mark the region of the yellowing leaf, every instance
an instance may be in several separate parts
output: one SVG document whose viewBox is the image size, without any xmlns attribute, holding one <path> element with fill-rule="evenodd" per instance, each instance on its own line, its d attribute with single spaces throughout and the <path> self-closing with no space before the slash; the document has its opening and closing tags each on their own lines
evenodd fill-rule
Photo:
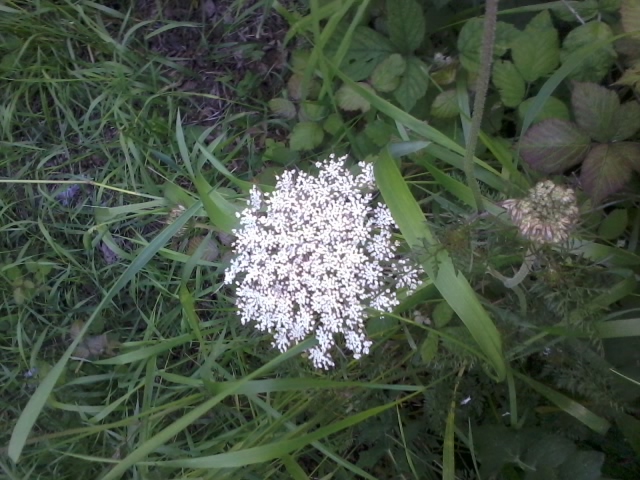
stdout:
<svg viewBox="0 0 640 480">
<path fill-rule="evenodd" d="M 350 87 L 346 85 L 342 85 L 338 90 L 335 95 L 338 105 L 342 109 L 346 111 L 356 111 L 367 112 L 371 107 L 370 103 L 357 93 Z M 357 83 L 362 87 L 373 92 L 374 92 L 371 86 L 363 82 Z"/>
</svg>

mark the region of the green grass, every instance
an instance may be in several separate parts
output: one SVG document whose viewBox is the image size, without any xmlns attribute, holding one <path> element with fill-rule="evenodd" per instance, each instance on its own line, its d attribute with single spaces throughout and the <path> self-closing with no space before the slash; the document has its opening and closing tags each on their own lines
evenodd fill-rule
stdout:
<svg viewBox="0 0 640 480">
<path fill-rule="evenodd" d="M 210 145 L 206 131 L 193 123 L 197 106 L 207 95 L 177 91 L 170 75 L 176 71 L 189 74 L 179 62 L 145 50 L 157 29 L 195 29 L 204 37 L 208 30 L 197 24 L 186 26 L 170 22 L 157 25 L 122 4 L 119 10 L 89 2 L 9 2 L 0 20 L 3 42 L 0 97 L 2 133 L 0 257 L 1 313 L 0 469 L 7 478 L 180 478 L 306 478 L 330 474 L 372 478 L 348 458 L 359 447 L 352 435 L 360 423 L 388 414 L 392 429 L 398 403 L 410 399 L 449 374 L 426 378 L 419 368 L 398 370 L 402 357 L 389 363 L 381 350 L 362 363 L 352 362 L 327 375 L 312 371 L 295 351 L 278 356 L 266 338 L 239 324 L 220 275 L 225 260 L 207 261 L 190 257 L 172 237 L 192 215 L 210 216 L 216 226 L 216 207 L 233 205 L 236 195 L 207 196 L 208 184 L 224 188 L 251 179 L 251 171 L 233 177 L 222 167 L 253 148 L 243 115 L 230 114 L 213 125 L 220 141 L 203 156 L 194 142 Z M 118 355 L 82 361 L 72 355 L 81 335 L 73 343 L 70 331 L 78 321 L 90 337 L 107 333 Z M 165 229 L 164 218 L 178 201 L 193 207 Z M 252 11 L 237 1 L 233 22 L 224 29 L 239 29 Z M 407 450 L 415 468 L 427 468 L 418 451 Z M 250 98 L 254 91 L 240 92 L 229 82 L 229 89 Z M 253 124 L 267 121 L 259 109 Z M 388 453 L 388 462 L 407 462 Z M 252 8 L 268 10 L 267 3 L 256 3 Z M 240 96 L 240 111 L 250 106 Z M 28 298 L 15 300 L 24 291 Z"/>
</svg>

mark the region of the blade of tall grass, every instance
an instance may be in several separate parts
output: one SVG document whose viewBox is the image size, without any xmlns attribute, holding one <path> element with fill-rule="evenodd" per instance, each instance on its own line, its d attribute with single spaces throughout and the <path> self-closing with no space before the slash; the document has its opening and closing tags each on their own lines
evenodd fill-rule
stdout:
<svg viewBox="0 0 640 480">
<path fill-rule="evenodd" d="M 374 166 L 376 180 L 383 197 L 407 242 L 416 252 L 422 255 L 421 264 L 444 298 L 464 323 L 493 368 L 496 380 L 501 381 L 505 378 L 506 366 L 502 350 L 502 344 L 499 332 L 465 277 L 456 271 L 448 252 L 439 244 L 430 230 L 422 212 L 401 175 L 389 151 L 385 149 L 378 158 Z"/>
</svg>

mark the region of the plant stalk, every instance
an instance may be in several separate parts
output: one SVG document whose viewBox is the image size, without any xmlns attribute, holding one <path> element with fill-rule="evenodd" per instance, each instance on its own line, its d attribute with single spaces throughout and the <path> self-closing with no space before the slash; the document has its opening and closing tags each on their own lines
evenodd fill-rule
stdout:
<svg viewBox="0 0 640 480">
<path fill-rule="evenodd" d="M 480 67 L 476 84 L 476 90 L 471 121 L 471 127 L 466 147 L 464 162 L 465 172 L 467 179 L 467 183 L 473 194 L 476 206 L 476 211 L 481 214 L 484 210 L 484 206 L 482 196 L 474 171 L 474 163 L 473 159 L 476 148 L 485 106 L 491 71 L 497 20 L 498 0 L 486 0 Z"/>
</svg>

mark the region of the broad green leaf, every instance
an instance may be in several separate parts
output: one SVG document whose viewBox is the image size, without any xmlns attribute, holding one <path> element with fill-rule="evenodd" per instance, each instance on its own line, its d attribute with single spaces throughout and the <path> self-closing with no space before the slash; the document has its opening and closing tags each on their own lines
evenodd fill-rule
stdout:
<svg viewBox="0 0 640 480">
<path fill-rule="evenodd" d="M 456 117 L 460 112 L 457 100 L 457 92 L 453 88 L 439 93 L 435 98 L 431 106 L 431 113 L 434 117 L 443 119 Z"/>
<path fill-rule="evenodd" d="M 400 53 L 409 54 L 413 53 L 421 44 L 424 39 L 426 28 L 426 24 L 424 14 L 420 5 L 414 0 L 387 0 L 386 4 L 387 14 L 387 22 L 390 39 L 395 46 L 399 49 Z"/>
<path fill-rule="evenodd" d="M 436 328 L 442 328 L 446 326 L 453 318 L 454 312 L 450 305 L 446 302 L 439 302 L 434 309 L 432 316 Z"/>
<path fill-rule="evenodd" d="M 610 423 L 605 419 L 595 414 L 579 403 L 566 396 L 527 376 L 514 371 L 514 375 L 521 379 L 540 394 L 559 408 L 575 418 L 588 427 L 600 434 L 604 435 L 610 427 Z"/>
<path fill-rule="evenodd" d="M 374 70 L 371 76 L 370 82 L 374 89 L 380 92 L 390 92 L 396 89 L 400 83 L 401 75 L 405 72 L 406 66 L 406 61 L 400 54 L 394 53 L 381 62 Z"/>
<path fill-rule="evenodd" d="M 541 122 L 530 128 L 519 143 L 521 157 L 533 168 L 544 173 L 559 173 L 581 162 L 589 151 L 591 145 L 590 138 L 574 124 L 565 120 L 549 119 Z"/>
<path fill-rule="evenodd" d="M 615 136 L 617 129 L 617 118 L 620 108 L 620 102 L 616 92 L 596 84 L 592 83 L 587 83 L 575 82 L 572 92 L 571 101 L 575 119 L 578 126 L 588 134 L 593 139 L 599 142 L 604 143 L 611 141 Z"/>
<path fill-rule="evenodd" d="M 624 33 L 634 33 L 633 38 L 640 39 L 640 0 L 622 0 L 620 8 L 620 19 Z"/>
<path fill-rule="evenodd" d="M 531 124 L 535 124 L 550 118 L 555 118 L 568 121 L 570 120 L 570 116 L 569 109 L 565 103 L 557 98 L 550 95 L 546 100 L 541 109 L 533 119 Z M 518 116 L 523 122 L 536 98 L 529 98 L 521 103 L 518 107 Z"/>
<path fill-rule="evenodd" d="M 448 252 L 439 244 L 429 228 L 421 209 L 408 188 L 388 150 L 384 150 L 374 165 L 375 176 L 383 197 L 408 244 L 419 253 L 428 247 L 429 253 L 423 256 L 422 266 L 442 295 L 463 322 L 494 370 L 496 379 L 500 381 L 504 379 L 506 374 L 506 366 L 502 351 L 502 344 L 500 334 L 465 277 L 456 271 Z"/>
<path fill-rule="evenodd" d="M 368 111 L 371 107 L 370 103 L 359 94 L 354 91 L 350 86 L 344 84 L 336 91 L 335 98 L 340 109 L 347 111 L 360 111 L 364 113 Z M 372 86 L 364 82 L 357 82 L 361 87 L 373 92 Z"/>
<path fill-rule="evenodd" d="M 460 55 L 460 62 L 467 71 L 472 72 L 477 72 L 480 68 L 481 44 L 482 44 L 483 20 L 479 18 L 473 18 L 466 22 L 459 34 L 457 44 Z M 513 25 L 499 21 L 496 26 L 496 30 L 493 57 L 496 58 L 502 57 L 511 47 L 514 40 L 520 33 Z"/>
<path fill-rule="evenodd" d="M 392 43 L 385 37 L 371 28 L 363 26 L 359 26 L 355 28 L 351 43 L 340 65 L 342 72 L 354 81 L 360 81 L 364 80 L 370 76 L 377 65 L 393 53 L 397 53 Z M 338 30 L 327 45 L 327 49 L 331 58 L 336 53 L 343 36 L 347 29 Z"/>
<path fill-rule="evenodd" d="M 515 107 L 519 105 L 525 96 L 526 85 L 522 77 L 512 62 L 500 60 L 494 63 L 492 78 L 493 83 L 498 90 L 503 104 L 508 107 Z"/>
<path fill-rule="evenodd" d="M 612 240 L 621 236 L 627 228 L 628 222 L 628 210 L 625 208 L 616 208 L 608 214 L 598 227 L 598 238 L 606 240 Z"/>
<path fill-rule="evenodd" d="M 608 42 L 592 52 L 580 65 L 569 74 L 569 78 L 580 81 L 600 82 L 605 77 L 612 67 L 617 55 L 612 45 L 613 39 L 613 33 L 610 27 L 605 23 L 598 21 L 593 21 L 580 26 L 570 32 L 564 40 L 561 52 L 561 60 L 563 64 L 569 62 L 572 57 L 584 47 L 600 42 Z"/>
<path fill-rule="evenodd" d="M 580 23 L 591 20 L 598 14 L 599 8 L 598 0 L 587 0 L 575 1 L 569 4 L 566 0 L 559 2 L 550 2 L 556 8 L 552 8 L 553 14 L 563 21 L 574 23 Z M 572 8 L 568 8 L 569 5 Z"/>
<path fill-rule="evenodd" d="M 616 131 L 612 139 L 613 142 L 617 142 L 626 140 L 636 134 L 640 128 L 640 104 L 635 100 L 631 100 L 621 105 L 615 120 L 616 127 Z"/>
<path fill-rule="evenodd" d="M 290 136 L 290 148 L 294 151 L 311 150 L 319 146 L 323 142 L 324 134 L 322 127 L 318 124 L 314 122 L 300 122 L 295 125 Z"/>
<path fill-rule="evenodd" d="M 327 113 L 327 107 L 315 101 L 301 101 L 298 115 L 299 121 L 304 122 L 318 122 L 322 120 L 326 117 Z"/>
<path fill-rule="evenodd" d="M 523 32 L 513 41 L 511 54 L 515 65 L 525 81 L 530 83 L 553 72 L 560 63 L 560 48 L 558 33 L 553 26 L 549 13 L 545 10 L 532 19 Z"/>
<path fill-rule="evenodd" d="M 420 347 L 420 353 L 421 359 L 424 364 L 428 364 L 436 357 L 438 349 L 439 341 L 439 337 L 431 331 Z"/>
<path fill-rule="evenodd" d="M 367 124 L 364 131 L 365 135 L 373 141 L 378 147 L 382 147 L 388 144 L 391 138 L 395 132 L 393 127 L 387 123 L 379 119 L 374 121 Z"/>
<path fill-rule="evenodd" d="M 429 81 L 428 66 L 421 60 L 414 56 L 406 58 L 406 69 L 401 78 L 400 86 L 392 93 L 396 99 L 405 111 L 409 112 L 413 107 L 417 101 L 425 95 Z"/>
<path fill-rule="evenodd" d="M 276 115 L 289 120 L 295 118 L 296 114 L 296 109 L 294 104 L 290 100 L 282 98 L 274 98 L 268 102 L 269 109 Z"/>
<path fill-rule="evenodd" d="M 598 144 L 587 154 L 581 169 L 581 179 L 584 189 L 589 195 L 594 203 L 598 204 L 607 196 L 620 190 L 631 178 L 633 158 L 640 156 L 640 143 L 625 142 L 610 144 Z"/>
</svg>

